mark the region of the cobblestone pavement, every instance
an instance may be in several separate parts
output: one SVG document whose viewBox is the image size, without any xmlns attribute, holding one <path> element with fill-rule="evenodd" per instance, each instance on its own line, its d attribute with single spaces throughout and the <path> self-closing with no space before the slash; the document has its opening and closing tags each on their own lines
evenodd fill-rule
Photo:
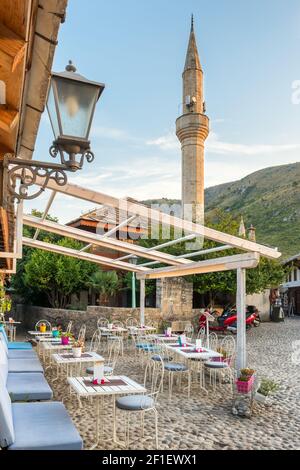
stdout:
<svg viewBox="0 0 300 470">
<path fill-rule="evenodd" d="M 275 394 L 273 406 L 269 408 L 256 402 L 251 419 L 235 417 L 231 414 L 232 397 L 227 384 L 220 385 L 215 393 L 208 385 L 208 395 L 194 388 L 188 400 L 185 390 L 181 392 L 176 389 L 170 401 L 166 390 L 159 396 L 159 448 L 171 450 L 204 449 L 300 449 L 300 365 L 292 362 L 294 342 L 300 340 L 300 318 L 293 318 L 281 323 L 266 323 L 247 332 L 248 363 L 250 367 L 255 369 L 260 377 L 272 378 L 280 384 L 280 390 Z M 83 400 L 83 407 L 79 408 L 75 395 L 70 396 L 68 388 L 63 380 L 52 382 L 55 371 L 47 370 L 46 376 L 54 391 L 56 400 L 63 400 L 84 440 L 85 449 L 92 445 L 94 436 L 95 416 L 94 405 L 87 400 Z M 143 379 L 143 369 L 132 351 L 121 358 L 117 367 L 116 374 L 126 375 L 142 383 Z M 138 417 L 132 417 L 132 439 L 137 441 L 130 448 L 135 449 L 154 449 L 152 416 L 146 419 L 145 438 L 150 437 L 150 440 L 142 439 L 139 433 L 140 429 Z M 111 431 L 111 419 L 109 415 L 112 407 L 107 403 L 103 423 Z M 99 444 L 99 449 L 121 449 L 110 441 Z M 119 416 L 117 429 L 119 440 L 123 437 L 123 423 Z"/>
</svg>

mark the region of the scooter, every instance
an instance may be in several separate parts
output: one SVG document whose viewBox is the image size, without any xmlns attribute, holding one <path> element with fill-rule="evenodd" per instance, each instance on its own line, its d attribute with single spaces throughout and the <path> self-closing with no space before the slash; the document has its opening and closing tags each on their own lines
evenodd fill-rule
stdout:
<svg viewBox="0 0 300 470">
<path fill-rule="evenodd" d="M 232 333 L 236 333 L 237 327 L 237 313 L 235 307 L 226 307 L 223 311 L 222 315 L 217 317 L 215 322 L 209 324 L 209 330 L 217 332 L 226 332 L 227 330 Z M 253 306 L 247 306 L 246 313 L 246 328 L 248 329 L 253 326 L 258 327 L 260 323 L 259 313 L 257 308 Z M 206 327 L 206 315 L 201 315 L 199 319 L 199 328 Z M 215 316 L 213 311 L 209 313 Z"/>
</svg>

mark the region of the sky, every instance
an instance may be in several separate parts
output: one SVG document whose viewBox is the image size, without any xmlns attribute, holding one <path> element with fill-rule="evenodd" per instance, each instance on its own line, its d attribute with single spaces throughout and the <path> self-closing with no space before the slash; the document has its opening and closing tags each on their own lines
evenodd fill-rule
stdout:
<svg viewBox="0 0 300 470">
<path fill-rule="evenodd" d="M 61 25 L 52 71 L 62 71 L 70 58 L 80 73 L 90 79 L 105 83 L 106 87 L 98 103 L 90 136 L 96 160 L 90 164 L 86 163 L 81 171 L 68 177 L 71 182 L 119 197 L 129 196 L 139 200 L 164 197 L 180 198 L 181 184 L 181 150 L 175 134 L 175 120 L 179 116 L 182 90 L 182 75 L 189 34 L 191 12 L 195 18 L 195 28 L 200 59 L 205 77 L 205 97 L 210 124 L 210 135 L 206 143 L 205 166 L 205 187 L 239 179 L 262 168 L 300 161 L 300 105 L 292 102 L 293 87 L 300 79 L 299 45 L 300 41 L 300 0 L 194 0 L 87 0 L 69 0 L 66 22 Z M 64 222 L 74 219 L 84 211 L 94 207 L 90 204 L 58 195 L 50 212 Z M 51 160 L 47 153 L 53 137 L 46 110 L 40 125 L 34 159 Z M 44 195 L 26 204 L 25 209 L 28 213 L 33 207 L 42 211 L 49 195 L 47 190 Z"/>
</svg>

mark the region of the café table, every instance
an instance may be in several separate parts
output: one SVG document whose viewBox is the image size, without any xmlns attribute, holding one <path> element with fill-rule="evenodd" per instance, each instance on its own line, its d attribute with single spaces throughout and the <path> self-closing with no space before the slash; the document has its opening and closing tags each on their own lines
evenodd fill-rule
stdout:
<svg viewBox="0 0 300 470">
<path fill-rule="evenodd" d="M 56 339 L 54 338 L 51 340 L 49 340 L 41 343 L 43 361 L 46 365 L 48 359 L 49 359 L 49 363 L 48 367 L 51 367 L 51 355 L 54 353 L 59 351 L 59 352 L 72 349 L 72 341 L 70 341 L 68 345 L 63 345 L 60 338 Z"/>
<path fill-rule="evenodd" d="M 167 336 L 163 334 L 154 334 L 156 335 L 151 335 L 151 338 L 160 342 L 167 343 L 173 343 L 177 341 L 179 336 L 175 334 L 170 335 L 172 336 Z"/>
<path fill-rule="evenodd" d="M 100 442 L 104 442 L 104 423 L 106 419 L 108 423 L 112 420 L 107 411 L 109 407 L 105 405 L 105 398 L 111 398 L 112 404 L 113 436 L 108 440 L 117 443 L 116 434 L 116 412 L 115 401 L 117 396 L 131 394 L 142 394 L 147 392 L 146 388 L 128 377 L 124 376 L 109 376 L 107 384 L 93 385 L 91 377 L 69 377 L 67 379 L 72 391 L 76 393 L 80 407 L 82 407 L 81 398 L 90 398 L 94 400 L 95 406 L 95 415 L 96 419 L 95 428 L 95 441 L 90 450 L 96 448 Z M 102 428 L 100 433 L 100 425 L 102 422 Z"/>
<path fill-rule="evenodd" d="M 212 350 L 208 348 L 202 347 L 196 350 L 195 344 L 188 342 L 183 346 L 178 343 L 166 344 L 166 349 L 175 353 L 184 358 L 188 365 L 191 371 L 198 376 L 200 380 L 198 385 L 206 394 L 207 392 L 205 385 L 204 371 L 203 366 L 203 362 L 212 359 L 217 358 L 221 358 L 224 356 L 220 353 Z"/>
<path fill-rule="evenodd" d="M 53 381 L 57 380 L 64 375 L 67 376 L 71 376 L 75 375 L 81 375 L 82 371 L 82 364 L 85 368 L 88 366 L 93 365 L 97 362 L 104 363 L 104 358 L 100 355 L 93 351 L 82 352 L 81 357 L 74 357 L 73 352 L 67 352 L 55 353 L 51 354 L 53 362 L 57 365 L 57 374 Z"/>
<path fill-rule="evenodd" d="M 1 322 L 0 320 L 0 324 L 3 324 L 5 329 L 7 329 L 9 341 L 14 342 L 16 338 L 16 331 L 17 325 L 19 325 L 22 323 L 19 321 L 14 321 L 16 320 L 8 321 L 2 320 Z"/>
</svg>

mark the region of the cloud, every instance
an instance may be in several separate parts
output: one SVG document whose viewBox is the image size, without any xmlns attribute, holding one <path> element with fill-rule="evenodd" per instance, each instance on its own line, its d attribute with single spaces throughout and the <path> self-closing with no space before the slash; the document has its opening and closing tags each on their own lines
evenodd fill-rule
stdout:
<svg viewBox="0 0 300 470">
<path fill-rule="evenodd" d="M 211 131 L 205 146 L 207 152 L 212 153 L 226 155 L 252 156 L 257 155 L 267 155 L 292 151 L 300 149 L 300 144 L 243 144 L 232 142 L 228 142 L 221 139 L 219 137 L 215 132 Z M 154 146 L 162 150 L 172 150 L 179 149 L 180 145 L 176 136 L 172 132 L 152 140 L 147 140 L 145 145 Z"/>
<path fill-rule="evenodd" d="M 124 141 L 129 142 L 140 142 L 141 139 L 131 135 L 130 134 L 129 132 L 123 129 L 115 128 L 100 126 L 94 126 L 92 129 L 91 134 L 92 138 L 98 137 L 116 141 L 120 142 Z"/>
<path fill-rule="evenodd" d="M 153 140 L 150 140 L 146 141 L 146 145 L 150 146 L 154 146 L 164 150 L 180 149 L 180 144 L 175 134 L 171 132 L 167 134 L 167 135 L 159 137 Z"/>
</svg>

